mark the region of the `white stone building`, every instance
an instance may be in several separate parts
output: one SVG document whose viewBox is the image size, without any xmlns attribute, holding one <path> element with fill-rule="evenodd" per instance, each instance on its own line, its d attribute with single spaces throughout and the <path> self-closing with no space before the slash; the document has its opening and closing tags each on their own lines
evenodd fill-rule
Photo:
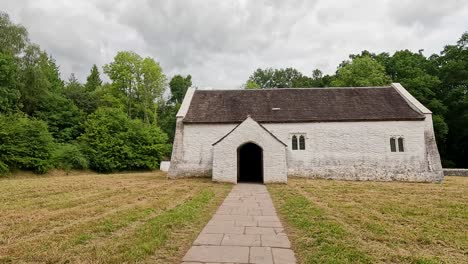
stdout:
<svg viewBox="0 0 468 264">
<path fill-rule="evenodd" d="M 288 176 L 353 180 L 360 180 L 440 182 L 443 178 L 440 159 L 435 140 L 432 122 L 432 113 L 412 96 L 398 83 L 385 87 L 342 88 L 263 89 L 257 90 L 198 90 L 189 88 L 177 116 L 176 132 L 169 172 L 170 177 L 195 176 L 208 176 L 217 181 L 236 183 L 240 181 L 287 182 Z"/>
</svg>

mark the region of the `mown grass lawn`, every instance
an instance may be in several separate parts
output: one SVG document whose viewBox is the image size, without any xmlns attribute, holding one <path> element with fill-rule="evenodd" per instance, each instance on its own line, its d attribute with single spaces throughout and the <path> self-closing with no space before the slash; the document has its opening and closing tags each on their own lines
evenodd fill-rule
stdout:
<svg viewBox="0 0 468 264">
<path fill-rule="evenodd" d="M 289 179 L 287 185 L 270 185 L 269 190 L 292 242 L 293 248 L 300 263 L 468 263 L 468 177 L 446 177 L 443 184 L 383 182 L 358 182 L 323 180 Z"/>
<path fill-rule="evenodd" d="M 112 263 L 131 262 L 178 263 L 197 235 L 230 190 L 231 185 L 213 183 L 208 179 L 190 179 L 168 180 L 162 172 L 102 175 L 93 174 L 69 176 L 45 176 L 23 177 L 0 180 L 0 263 L 6 262 L 75 263 Z"/>
</svg>

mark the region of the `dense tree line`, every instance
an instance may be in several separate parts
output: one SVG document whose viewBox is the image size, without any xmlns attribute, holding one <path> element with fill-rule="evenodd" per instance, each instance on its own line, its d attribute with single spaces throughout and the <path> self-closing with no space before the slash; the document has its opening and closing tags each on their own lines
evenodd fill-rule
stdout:
<svg viewBox="0 0 468 264">
<path fill-rule="evenodd" d="M 103 66 L 103 72 L 111 79 L 108 83 L 102 81 L 100 69 L 96 65 L 92 66 L 85 82 L 81 83 L 73 74 L 64 82 L 60 77 L 59 68 L 54 59 L 37 45 L 29 41 L 27 31 L 23 26 L 12 23 L 6 13 L 0 13 L 0 176 L 14 170 L 31 170 L 41 174 L 52 168 L 67 169 L 91 169 L 103 172 L 149 169 L 157 168 L 161 160 L 169 157 L 175 130 L 175 117 L 186 91 L 192 84 L 191 76 L 176 75 L 169 81 L 158 63 L 152 58 L 144 58 L 133 52 L 119 51 L 111 62 Z M 387 53 L 376 54 L 367 51 L 351 55 L 349 60 L 343 61 L 334 75 L 324 75 L 317 69 L 308 76 L 293 68 L 277 69 L 257 69 L 243 86 L 247 89 L 299 87 L 333 87 L 386 85 L 393 81 L 402 83 L 415 97 L 433 111 L 437 141 L 445 166 L 468 167 L 468 36 L 466 32 L 456 44 L 446 46 L 440 54 L 426 57 L 420 52 L 416 53 L 406 50 L 398 51 L 391 55 Z"/>
<path fill-rule="evenodd" d="M 23 26 L 12 23 L 7 14 L 0 12 L 0 175 L 15 170 L 31 170 L 41 174 L 52 168 L 67 169 L 91 169 L 103 172 L 126 170 L 154 169 L 158 167 L 160 160 L 169 158 L 175 126 L 175 116 L 186 90 L 191 84 L 191 77 L 176 76 L 170 81 L 172 96 L 165 101 L 163 94 L 167 85 L 166 77 L 160 65 L 151 58 L 144 58 L 133 52 L 126 51 L 118 52 L 113 61 L 102 68 L 112 82 L 103 83 L 98 66 L 93 65 L 85 83 L 80 83 L 73 74 L 64 82 L 60 77 L 59 68 L 54 59 L 37 45 L 29 41 L 27 31 Z"/>
<path fill-rule="evenodd" d="M 427 57 L 422 54 L 421 50 L 417 53 L 406 50 L 397 51 L 392 55 L 386 52 L 378 54 L 363 50 L 360 54 L 353 54 L 349 56 L 349 60 L 344 61 L 339 65 L 335 75 L 323 75 L 321 71 L 317 69 L 312 72 L 311 76 L 305 75 L 293 68 L 275 69 L 270 68 L 264 69 L 257 69 L 248 79 L 244 85 L 245 89 L 276 88 L 337 87 L 358 87 L 387 85 L 393 82 L 399 82 L 414 96 L 433 112 L 433 121 L 439 150 L 442 157 L 443 165 L 447 167 L 468 167 L 468 33 L 464 33 L 456 44 L 445 46 L 441 52 Z"/>
</svg>

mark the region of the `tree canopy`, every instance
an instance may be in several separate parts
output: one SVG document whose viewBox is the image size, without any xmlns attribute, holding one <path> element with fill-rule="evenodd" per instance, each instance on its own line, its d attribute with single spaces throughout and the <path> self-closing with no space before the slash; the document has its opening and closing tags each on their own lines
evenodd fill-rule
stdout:
<svg viewBox="0 0 468 264">
<path fill-rule="evenodd" d="M 340 65 L 336 73 L 335 78 L 331 82 L 331 86 L 338 87 L 355 87 L 376 86 L 380 86 L 387 85 L 391 83 L 390 77 L 386 74 L 384 66 L 369 56 L 365 56 L 363 57 L 357 57 Z"/>
<path fill-rule="evenodd" d="M 89 168 L 99 171 L 108 171 L 157 168 L 160 161 L 169 157 L 176 124 L 176 114 L 187 90 L 192 84 L 192 76 L 174 75 L 168 83 L 162 68 L 155 59 L 148 57 L 144 58 L 132 51 L 121 51 L 101 69 L 96 65 L 90 65 L 90 70 L 83 83 L 74 73 L 65 81 L 61 79 L 60 70 L 54 58 L 29 40 L 27 31 L 23 26 L 13 23 L 7 14 L 0 12 L 0 106 L 0 175 L 19 169 L 42 173 L 52 168 L 69 169 L 82 169 Z M 439 149 L 445 166 L 452 167 L 468 167 L 468 33 L 464 33 L 456 43 L 445 46 L 441 52 L 427 57 L 421 51 L 400 50 L 392 54 L 384 52 L 376 54 L 365 50 L 358 54 L 351 54 L 347 60 L 340 64 L 334 74 L 324 74 L 318 68 L 306 75 L 293 67 L 256 69 L 242 87 L 248 89 L 387 85 L 392 82 L 400 82 L 413 95 L 433 112 L 433 122 Z M 103 81 L 101 71 L 108 76 L 108 82 Z"/>
<path fill-rule="evenodd" d="M 30 42 L 25 28 L 10 21 L 8 15 L 0 13 L 0 97 L 0 175 L 16 169 L 32 170 L 38 173 L 45 173 L 50 168 L 73 169 L 84 169 L 89 167 L 99 171 L 107 171 L 138 169 L 156 169 L 160 161 L 169 155 L 170 147 L 167 136 L 157 125 L 158 104 L 166 86 L 164 73 L 158 63 L 152 58 L 142 58 L 134 52 L 122 51 L 104 68 L 110 79 L 111 83 L 103 83 L 97 65 L 92 65 L 89 75 L 83 85 L 72 73 L 66 82 L 61 79 L 59 68 L 52 56 L 43 51 L 39 45 Z"/>
<path fill-rule="evenodd" d="M 243 89 L 282 88 L 319 87 L 348 87 L 381 86 L 388 85 L 392 82 L 399 82 L 417 99 L 433 112 L 433 123 L 437 142 L 444 166 L 468 167 L 468 33 L 464 33 L 455 45 L 448 45 L 438 54 L 434 54 L 429 57 L 424 56 L 421 50 L 414 52 L 407 50 L 401 50 L 391 54 L 384 52 L 378 54 L 365 50 L 358 54 L 350 54 L 349 59 L 344 61 L 339 65 L 335 74 L 331 75 L 323 75 L 320 70 L 314 70 L 310 77 L 293 68 L 268 69 L 258 69 L 252 73 L 244 85 Z"/>
<path fill-rule="evenodd" d="M 170 90 L 172 95 L 171 101 L 176 104 L 181 104 L 185 95 L 186 92 L 189 87 L 192 86 L 191 75 L 186 75 L 188 76 L 184 77 L 180 75 L 175 75 L 171 80 L 169 83 Z"/>
</svg>

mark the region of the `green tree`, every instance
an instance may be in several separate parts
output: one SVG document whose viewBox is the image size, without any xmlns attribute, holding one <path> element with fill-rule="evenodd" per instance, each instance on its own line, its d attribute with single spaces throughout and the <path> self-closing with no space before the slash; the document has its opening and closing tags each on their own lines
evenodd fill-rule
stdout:
<svg viewBox="0 0 468 264">
<path fill-rule="evenodd" d="M 26 28 L 20 25 L 17 25 L 11 22 L 9 16 L 5 12 L 0 12 L 0 53 L 11 55 L 16 55 L 22 52 L 28 43 L 28 34 Z"/>
<path fill-rule="evenodd" d="M 98 105 L 98 99 L 95 90 L 90 91 L 78 81 L 73 73 L 72 73 L 69 79 L 64 88 L 63 92 L 64 96 L 70 100 L 81 110 L 85 113 L 89 114 L 93 112 L 97 109 Z"/>
<path fill-rule="evenodd" d="M 292 68 L 276 69 L 268 68 L 266 69 L 257 69 L 249 78 L 244 86 L 245 89 L 262 88 L 296 88 L 319 87 L 324 87 L 330 84 L 328 80 L 329 76 L 322 76 L 321 70 L 315 69 L 311 78 L 303 74 L 296 69 Z"/>
<path fill-rule="evenodd" d="M 72 169 L 78 169 L 76 170 L 84 169 L 88 169 L 88 164 L 89 164 L 87 159 L 78 146 L 73 144 L 54 144 L 53 150 L 51 154 L 51 163 L 54 168 L 66 170 L 68 171 Z"/>
<path fill-rule="evenodd" d="M 170 80 L 169 85 L 172 96 L 170 100 L 174 103 L 177 104 L 181 104 L 188 88 L 192 86 L 191 75 L 187 75 L 184 79 L 184 77 L 180 75 L 176 75 Z"/>
<path fill-rule="evenodd" d="M 54 61 L 50 59 L 46 53 L 41 50 L 38 45 L 30 45 L 25 49 L 25 53 L 21 60 L 21 66 L 20 77 L 21 87 L 20 85 L 22 110 L 29 115 L 33 115 L 41 108 L 43 103 L 48 100 L 50 95 L 53 93 L 59 93 L 63 87 L 63 82 L 61 81 L 58 69 Z"/>
<path fill-rule="evenodd" d="M 41 102 L 41 109 L 40 109 L 34 113 L 34 117 L 44 120 L 48 124 L 49 130 L 57 141 L 62 143 L 69 142 L 77 138 L 81 134 L 83 118 L 83 114 L 75 104 L 60 94 L 53 93 L 48 97 L 46 101 Z"/>
<path fill-rule="evenodd" d="M 166 78 L 159 64 L 151 58 L 143 58 L 134 52 L 122 51 L 115 56 L 113 62 L 104 66 L 104 71 L 112 81 L 116 88 L 126 95 L 126 105 L 128 118 L 141 118 L 145 123 L 156 122 L 157 106 L 156 101 L 161 98 L 165 88 Z"/>
<path fill-rule="evenodd" d="M 174 139 L 176 126 L 176 115 L 180 107 L 180 104 L 175 104 L 169 103 L 165 103 L 160 105 L 158 109 L 158 115 L 159 119 L 158 124 L 161 128 L 163 132 L 167 134 L 169 142 L 172 143 Z"/>
<path fill-rule="evenodd" d="M 96 65 L 94 64 L 91 69 L 89 76 L 87 77 L 87 81 L 85 85 L 85 90 L 88 92 L 92 92 L 102 85 L 102 80 L 101 80 L 99 71 Z"/>
<path fill-rule="evenodd" d="M 98 107 L 103 107 L 116 108 L 120 109 L 125 112 L 126 110 L 126 104 L 127 100 L 126 95 L 119 90 L 116 86 L 108 83 L 105 83 L 97 89 L 94 93 L 97 99 L 97 103 Z"/>
<path fill-rule="evenodd" d="M 45 173 L 48 169 L 52 167 L 49 160 L 51 155 L 53 139 L 50 133 L 48 132 L 46 123 L 42 121 L 28 118 L 20 114 L 7 116 L 0 114 L 0 174 L 8 172 L 8 170 L 22 169 L 23 170 L 32 170 L 38 173 Z"/>
<path fill-rule="evenodd" d="M 82 112 L 69 100 L 62 95 L 64 89 L 64 85 L 61 79 L 58 67 L 53 59 L 44 52 L 36 45 L 26 47 L 24 57 L 22 58 L 21 81 L 21 96 L 22 110 L 29 115 L 40 119 L 46 121 L 53 136 L 60 142 L 67 142 L 74 139 L 79 135 L 82 117 Z"/>
<path fill-rule="evenodd" d="M 254 83 L 263 88 L 288 88 L 293 87 L 293 82 L 298 79 L 303 77 L 303 74 L 297 70 L 293 68 L 277 69 L 268 68 L 266 69 L 257 69 L 249 78 L 247 82 Z"/>
<path fill-rule="evenodd" d="M 252 80 L 248 80 L 243 86 L 244 89 L 259 89 L 261 88 L 260 85 L 259 85 L 253 81 Z"/>
<path fill-rule="evenodd" d="M 0 53 L 0 113 L 10 113 L 19 110 L 19 106 L 20 94 L 18 87 L 19 84 L 17 79 L 18 71 L 18 66 L 14 57 L 10 55 L 6 54 Z"/>
<path fill-rule="evenodd" d="M 380 63 L 368 56 L 355 58 L 351 61 L 348 61 L 342 64 L 338 69 L 335 78 L 331 82 L 331 86 L 338 87 L 355 87 L 376 86 L 387 85 L 391 83 L 391 79 L 387 75 L 384 67 Z"/>
<path fill-rule="evenodd" d="M 455 45 L 446 45 L 440 55 L 433 55 L 430 59 L 435 65 L 435 71 L 441 82 L 438 92 L 438 98 L 443 102 L 446 107 L 446 113 L 444 113 L 445 120 L 448 126 L 447 140 L 443 157 L 448 160 L 453 161 L 455 166 L 460 167 L 468 167 L 468 32 L 465 32 Z"/>
<path fill-rule="evenodd" d="M 167 137 L 157 126 L 146 124 L 137 119 L 130 120 L 122 110 L 113 108 L 99 108 L 95 113 L 91 114 L 85 124 L 85 132 L 80 138 L 90 162 L 90 167 L 95 170 L 103 172 L 137 169 L 153 169 L 157 168 L 161 159 L 167 155 L 170 147 L 167 143 Z"/>
</svg>

